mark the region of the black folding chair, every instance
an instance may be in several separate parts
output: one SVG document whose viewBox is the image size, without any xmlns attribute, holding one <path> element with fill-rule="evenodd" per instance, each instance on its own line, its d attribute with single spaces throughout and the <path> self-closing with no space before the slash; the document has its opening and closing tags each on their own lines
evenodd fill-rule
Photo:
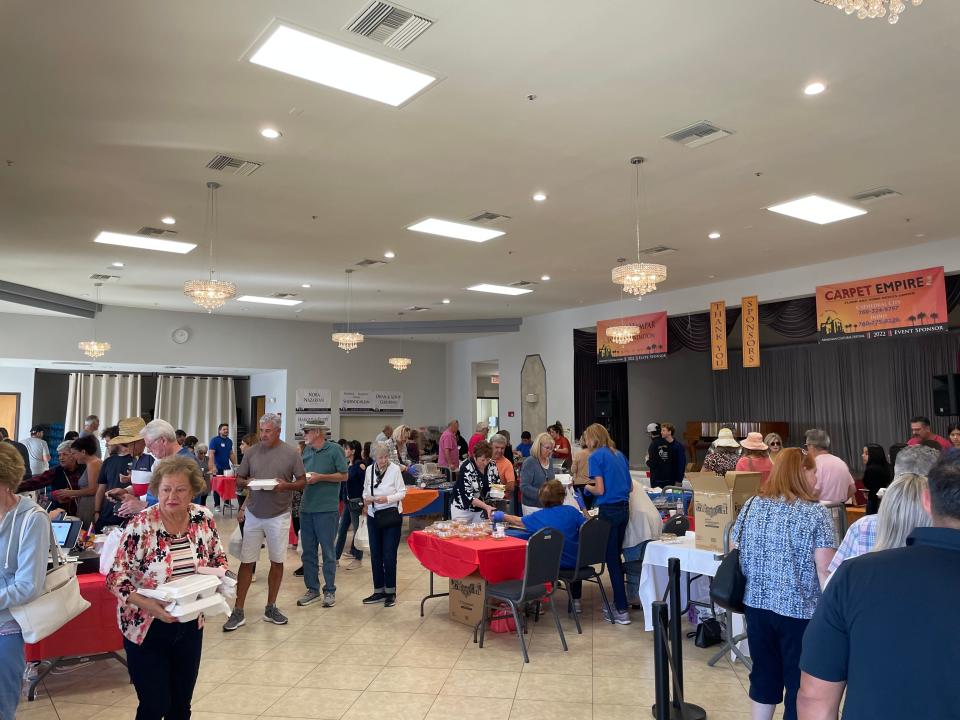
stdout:
<svg viewBox="0 0 960 720">
<path fill-rule="evenodd" d="M 563 533 L 551 528 L 542 528 L 529 538 L 526 550 L 524 578 L 486 585 L 483 602 L 483 612 L 480 624 L 479 647 L 483 647 L 486 626 L 488 621 L 488 609 L 494 602 L 502 602 L 508 605 L 513 616 L 524 662 L 529 663 L 519 609 L 523 604 L 548 598 L 564 651 L 568 648 L 552 596 L 558 584 L 558 575 L 564 539 Z"/>
<path fill-rule="evenodd" d="M 578 633 L 582 635 L 582 628 L 578 615 L 573 609 L 572 596 L 570 592 L 570 583 L 580 581 L 597 582 L 603 602 L 612 623 L 613 617 L 602 581 L 605 565 L 606 551 L 611 525 L 603 518 L 593 516 L 580 527 L 576 568 L 560 569 L 559 575 L 560 587 L 568 593 L 568 608 L 573 614 Z"/>
</svg>

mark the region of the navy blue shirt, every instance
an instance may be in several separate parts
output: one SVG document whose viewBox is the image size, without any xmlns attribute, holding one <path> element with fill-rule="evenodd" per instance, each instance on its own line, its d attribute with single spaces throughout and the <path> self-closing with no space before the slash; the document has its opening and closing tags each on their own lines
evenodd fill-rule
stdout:
<svg viewBox="0 0 960 720">
<path fill-rule="evenodd" d="M 588 465 L 588 475 L 592 478 L 599 476 L 603 477 L 604 491 L 602 495 L 596 496 L 595 505 L 600 505 L 628 501 L 630 492 L 632 488 L 632 482 L 627 461 L 624 455 L 607 447 L 600 447 L 590 455 Z"/>
<path fill-rule="evenodd" d="M 522 457 L 529 457 L 531 452 L 532 444 L 531 442 L 521 442 L 516 446 L 516 450 L 520 453 Z"/>
<path fill-rule="evenodd" d="M 956 668 L 960 666 L 960 645 L 950 622 L 952 602 L 960 595 L 960 530 L 932 527 L 915 529 L 907 541 L 907 547 L 869 553 L 843 562 L 828 584 L 804 636 L 800 666 L 803 671 L 824 681 L 847 683 L 843 720 L 902 720 L 906 718 L 960 718 L 960 684 L 956 679 Z"/>
<path fill-rule="evenodd" d="M 547 527 L 557 530 L 563 534 L 564 540 L 560 564 L 562 568 L 575 568 L 577 560 L 579 529 L 586 521 L 582 513 L 574 507 L 567 505 L 561 505 L 541 509 L 521 518 L 527 533 L 516 533 L 522 537 L 528 537 L 542 528 Z"/>
<path fill-rule="evenodd" d="M 362 497 L 363 486 L 365 478 L 365 467 L 358 457 L 356 460 L 350 463 L 347 472 L 348 476 L 345 483 L 346 499 L 358 498 Z"/>
<path fill-rule="evenodd" d="M 213 456 L 216 469 L 219 473 L 226 469 L 230 468 L 230 456 L 233 450 L 233 446 L 232 439 L 228 437 L 224 439 L 218 435 L 210 440 L 208 447 L 209 451 Z"/>
</svg>

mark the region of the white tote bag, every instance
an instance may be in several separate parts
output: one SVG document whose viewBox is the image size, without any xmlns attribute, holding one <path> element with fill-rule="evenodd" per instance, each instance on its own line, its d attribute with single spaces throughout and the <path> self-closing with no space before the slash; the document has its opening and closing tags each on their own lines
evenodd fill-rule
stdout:
<svg viewBox="0 0 960 720">
<path fill-rule="evenodd" d="M 62 561 L 56 539 L 50 529 L 50 551 L 53 567 L 47 571 L 43 591 L 36 599 L 19 606 L 13 606 L 9 608 L 14 619 L 20 626 L 24 641 L 28 643 L 35 643 L 51 635 L 90 607 L 90 603 L 81 596 L 78 581 L 76 577 L 76 564 L 67 564 Z M 20 542 L 22 546 L 26 522 L 26 518 L 21 528 Z"/>
<path fill-rule="evenodd" d="M 102 548 L 100 554 L 100 574 L 105 576 L 109 574 L 115 561 L 116 555 L 120 547 L 123 531 L 121 528 L 114 528 L 107 537 Z"/>
<path fill-rule="evenodd" d="M 358 550 L 369 553 L 370 549 L 367 524 L 368 517 L 365 511 L 361 513 L 358 526 L 354 534 L 353 541 L 354 547 Z"/>
<path fill-rule="evenodd" d="M 242 546 L 243 538 L 241 529 L 238 524 L 228 541 L 228 554 L 237 559 L 241 559 Z"/>
</svg>

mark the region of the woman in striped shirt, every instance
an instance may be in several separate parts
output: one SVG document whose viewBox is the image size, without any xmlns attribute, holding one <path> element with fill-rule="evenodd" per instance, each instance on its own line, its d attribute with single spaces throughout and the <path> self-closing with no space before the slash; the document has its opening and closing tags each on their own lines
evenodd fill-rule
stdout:
<svg viewBox="0 0 960 720">
<path fill-rule="evenodd" d="M 131 519 L 124 532 L 111 571 L 106 578 L 107 586 L 118 598 L 118 620 L 124 639 L 129 674 L 139 699 L 138 718 L 189 717 L 192 695 L 200 663 L 203 617 L 182 624 L 166 610 L 163 602 L 140 595 L 138 589 L 150 589 L 181 576 L 195 574 L 200 567 L 227 567 L 227 562 L 210 510 L 190 502 L 204 487 L 201 471 L 192 457 L 173 455 L 154 464 L 149 490 L 159 501 Z"/>
</svg>

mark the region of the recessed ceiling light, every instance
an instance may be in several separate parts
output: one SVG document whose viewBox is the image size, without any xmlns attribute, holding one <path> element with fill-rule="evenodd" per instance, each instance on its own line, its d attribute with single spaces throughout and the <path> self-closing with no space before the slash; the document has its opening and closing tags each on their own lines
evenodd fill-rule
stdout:
<svg viewBox="0 0 960 720">
<path fill-rule="evenodd" d="M 547 195 L 543 192 L 536 192 L 532 197 L 533 200 L 537 202 L 543 202 L 547 199 Z"/>
<path fill-rule="evenodd" d="M 166 216 L 161 219 L 161 223 L 168 225 L 172 225 L 176 224 L 176 220 L 174 217 L 170 216 Z"/>
<path fill-rule="evenodd" d="M 708 236 L 709 239 L 714 240 L 719 239 L 722 235 L 718 232 L 714 231 L 709 233 Z"/>
<path fill-rule="evenodd" d="M 533 291 L 526 288 L 521 288 L 491 284 L 481 283 L 465 289 L 473 291 L 515 296 L 529 293 Z"/>
<path fill-rule="evenodd" d="M 442 304 L 450 304 L 451 302 L 452 301 L 448 298 L 444 298 L 443 300 L 442 298 Z"/>
<path fill-rule="evenodd" d="M 267 127 L 260 130 L 261 136 L 267 139 L 277 139 L 283 136 L 281 132 L 271 127 Z"/>
<path fill-rule="evenodd" d="M 706 277 L 709 279 L 714 279 L 716 276 L 712 274 L 711 274 Z"/>
<path fill-rule="evenodd" d="M 237 298 L 238 303 L 239 302 L 266 304 L 289 306 L 293 306 L 301 304 L 302 300 L 296 300 L 280 298 L 243 295 Z"/>
<path fill-rule="evenodd" d="M 396 256 L 395 252 L 391 251 L 387 251 L 384 253 L 384 257 L 388 259 L 394 259 Z"/>
<path fill-rule="evenodd" d="M 804 87 L 804 94 L 810 96 L 816 95 L 820 94 L 825 91 L 826 87 L 825 83 L 819 82 L 813 82 Z"/>
<path fill-rule="evenodd" d="M 816 195 L 812 195 L 766 208 L 774 212 L 822 225 L 866 214 L 866 210 L 832 200 Z"/>
<path fill-rule="evenodd" d="M 475 225 L 432 218 L 428 218 L 415 224 L 408 226 L 408 230 L 475 242 L 484 242 L 506 234 L 505 232 Z"/>
<path fill-rule="evenodd" d="M 196 244 L 179 241 L 167 240 L 143 236 L 101 231 L 95 239 L 96 243 L 141 249 L 182 254 L 186 254 L 196 248 Z"/>
<path fill-rule="evenodd" d="M 304 283 L 306 284 L 301 284 L 301 288 L 307 289 L 311 288 L 311 284 Z"/>
<path fill-rule="evenodd" d="M 110 264 L 112 265 L 111 266 L 115 268 L 124 268 L 124 263 L 120 262 L 114 262 Z"/>
<path fill-rule="evenodd" d="M 545 274 L 541 276 L 541 281 L 550 281 L 551 279 L 552 278 L 548 275 Z"/>
<path fill-rule="evenodd" d="M 921 238 L 925 237 L 925 233 L 917 233 L 913 236 L 917 238 Z"/>
<path fill-rule="evenodd" d="M 274 22 L 263 35 L 247 58 L 250 62 L 317 83 L 397 107 L 438 81 L 438 77 L 351 48 L 317 34 L 292 27 L 281 22 Z"/>
</svg>

